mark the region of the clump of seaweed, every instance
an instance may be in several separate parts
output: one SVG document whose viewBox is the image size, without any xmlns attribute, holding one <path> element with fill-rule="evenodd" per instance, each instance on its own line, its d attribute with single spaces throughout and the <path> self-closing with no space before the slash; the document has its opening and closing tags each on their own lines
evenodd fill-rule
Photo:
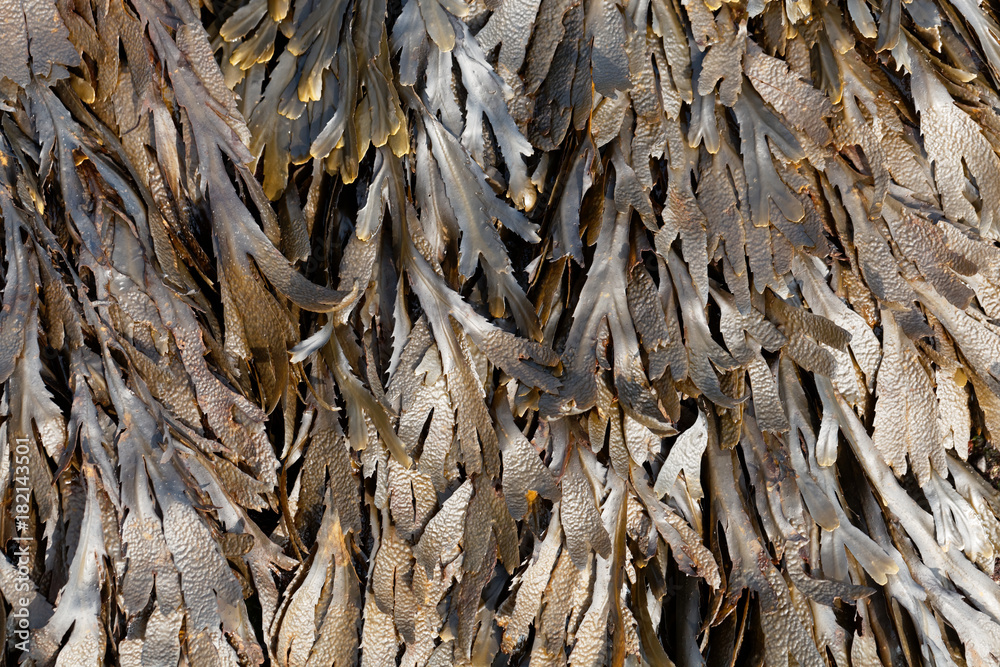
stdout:
<svg viewBox="0 0 1000 667">
<path fill-rule="evenodd" d="M 485 0 L 83 0 L 20 2 L 0 2 L 0 218 L 3 222 L 0 328 L 0 476 L 7 512 L 0 516 L 0 577 L 9 661 L 35 665 L 686 665 L 991 665 L 1000 662 L 1000 458 L 995 445 L 1000 426 L 1000 31 L 991 7 L 964 0 L 785 0 Z"/>
</svg>

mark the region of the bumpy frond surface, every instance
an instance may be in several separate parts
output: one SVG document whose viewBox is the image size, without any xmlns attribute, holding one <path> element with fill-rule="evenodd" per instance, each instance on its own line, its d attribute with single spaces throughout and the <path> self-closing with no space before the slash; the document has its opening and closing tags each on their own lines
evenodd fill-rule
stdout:
<svg viewBox="0 0 1000 667">
<path fill-rule="evenodd" d="M 874 667 L 1000 664 L 1000 454 L 1000 29 L 991 4 L 960 0 L 0 0 L 0 387 L 0 537 L 6 664 L 151 667 L 452 665 Z"/>
</svg>

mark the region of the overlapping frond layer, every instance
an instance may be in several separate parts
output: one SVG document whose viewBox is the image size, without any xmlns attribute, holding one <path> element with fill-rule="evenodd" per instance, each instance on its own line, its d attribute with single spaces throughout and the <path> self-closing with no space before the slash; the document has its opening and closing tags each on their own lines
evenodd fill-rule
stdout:
<svg viewBox="0 0 1000 667">
<path fill-rule="evenodd" d="M 990 6 L 966 0 L 733 0 L 249 0 L 10 0 L 0 3 L 0 216 L 3 222 L 0 333 L 2 493 L 0 578 L 11 664 L 167 666 L 596 665 L 993 665 L 1000 662 L 1000 493 L 1000 245 L 1000 29 Z"/>
</svg>

